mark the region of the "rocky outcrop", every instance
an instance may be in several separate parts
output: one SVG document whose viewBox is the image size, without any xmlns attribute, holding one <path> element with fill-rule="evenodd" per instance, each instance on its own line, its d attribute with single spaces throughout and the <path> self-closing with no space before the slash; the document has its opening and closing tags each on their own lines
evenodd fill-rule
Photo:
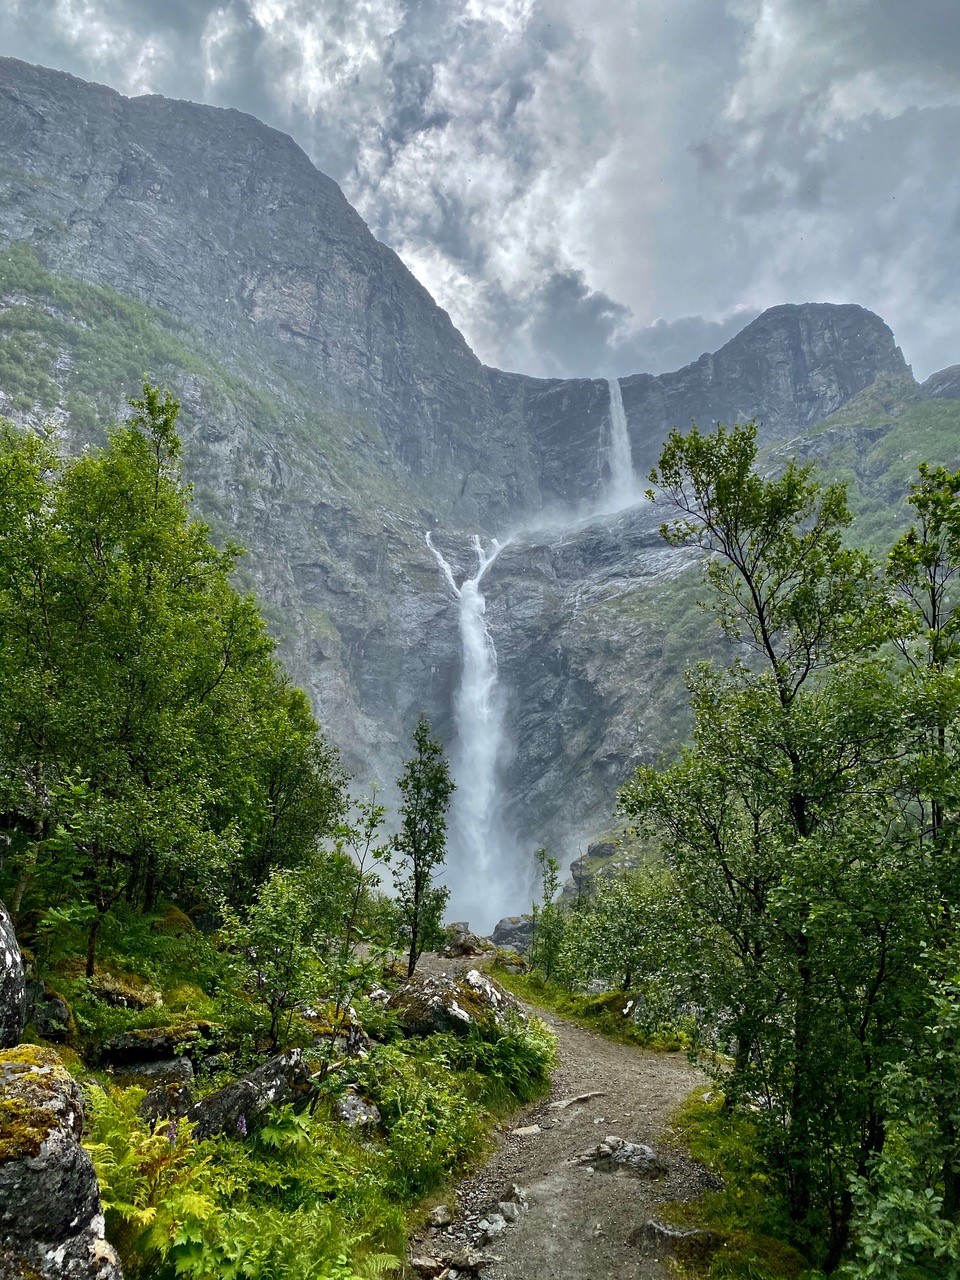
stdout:
<svg viewBox="0 0 960 1280">
<path fill-rule="evenodd" d="M 0 1052 L 0 1276 L 8 1280 L 123 1280 L 115 1252 L 106 1242 L 97 1182 L 91 1159 L 80 1144 L 83 1122 L 81 1091 L 54 1051 L 26 1045 Z"/>
<path fill-rule="evenodd" d="M 307 688 L 351 772 L 389 787 L 403 762 L 410 728 L 422 710 L 447 745 L 453 744 L 452 702 L 461 664 L 456 609 L 423 539 L 431 528 L 458 570 L 471 563 L 470 535 L 526 527 L 485 579 L 488 621 L 497 645 L 512 757 L 502 785 L 521 851 L 545 843 L 567 860 L 582 836 L 607 824 L 615 793 L 639 759 L 655 760 L 685 735 L 683 669 L 690 654 L 677 584 L 690 560 L 658 543 L 658 511 L 578 521 L 608 481 L 609 391 L 603 380 L 543 380 L 483 368 L 452 324 L 392 252 L 375 240 L 340 192 L 289 138 L 238 112 L 151 97 L 131 99 L 63 74 L 0 58 L 0 242 L 28 241 L 50 271 L 106 287 L 153 309 L 136 321 L 156 330 L 150 373 L 174 387 L 182 399 L 186 465 L 202 512 L 220 532 L 250 549 L 241 572 L 264 601 L 293 679 Z M 644 473 L 671 425 L 760 417 L 765 440 L 782 440 L 824 417 L 881 375 L 910 378 L 888 327 L 862 307 L 817 305 L 774 307 L 717 352 L 671 374 L 624 376 L 621 387 L 636 469 Z M 100 295 L 85 313 L 78 289 L 52 303 L 30 261 L 11 293 L 0 290 L 0 331 L 7 311 L 20 339 L 55 312 L 57 342 L 39 341 L 36 356 L 57 402 L 22 409 L 20 387 L 0 385 L 0 410 L 32 423 L 49 412 L 70 448 L 96 437 L 95 420 L 115 413 L 130 385 L 82 382 L 78 364 L 96 344 L 97 315 L 114 303 Z M 564 513 L 549 530 L 541 517 L 559 507 Z"/>
<path fill-rule="evenodd" d="M 952 365 L 933 374 L 920 385 L 919 394 L 921 399 L 939 399 L 960 400 L 960 365 Z"/>
<path fill-rule="evenodd" d="M 11 919 L 5 907 L 0 902 L 0 1048 L 7 1048 L 18 1044 L 24 1028 L 27 1008 L 26 985 L 23 961 Z"/>
<path fill-rule="evenodd" d="M 477 970 L 470 970 L 466 974 L 453 976 L 445 975 L 424 978 L 416 975 L 390 996 L 386 1007 L 396 1015 L 399 1025 L 409 1035 L 421 1036 L 452 1031 L 464 1035 L 474 1026 L 491 1031 L 504 1031 L 517 1019 L 526 1020 L 518 1001 L 496 982 Z"/>
<path fill-rule="evenodd" d="M 271 1110 L 283 1104 L 305 1105 L 314 1093 L 310 1074 L 300 1050 L 290 1050 L 272 1058 L 253 1071 L 209 1095 L 191 1107 L 187 1115 L 195 1123 L 195 1137 L 202 1139 L 221 1133 L 236 1137 L 243 1137 L 260 1123 Z"/>
</svg>

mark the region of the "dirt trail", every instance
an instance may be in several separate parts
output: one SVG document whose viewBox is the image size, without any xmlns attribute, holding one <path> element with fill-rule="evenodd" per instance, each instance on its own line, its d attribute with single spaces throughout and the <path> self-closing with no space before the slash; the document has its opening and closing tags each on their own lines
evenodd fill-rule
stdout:
<svg viewBox="0 0 960 1280">
<path fill-rule="evenodd" d="M 484 1205 L 507 1198 L 512 1183 L 524 1189 L 529 1206 L 515 1225 L 506 1226 L 484 1249 L 502 1260 L 482 1270 L 488 1280 L 667 1280 L 669 1248 L 649 1239 L 644 1228 L 660 1203 L 691 1198 L 703 1189 L 703 1174 L 685 1154 L 665 1145 L 664 1130 L 669 1114 L 704 1079 L 681 1054 L 654 1053 L 614 1042 L 541 1010 L 534 1010 L 558 1035 L 559 1061 L 550 1096 L 514 1119 L 498 1137 L 498 1148 L 486 1165 L 457 1189 L 459 1216 L 450 1228 L 426 1233 L 415 1245 L 417 1252 L 435 1253 L 444 1240 L 475 1240 Z M 572 1162 L 608 1135 L 652 1146 L 668 1171 L 655 1181 L 621 1172 L 606 1173 Z M 600 1096 L 559 1109 L 551 1104 L 597 1091 Z M 512 1130 L 538 1124 L 540 1132 L 518 1137 Z"/>
</svg>

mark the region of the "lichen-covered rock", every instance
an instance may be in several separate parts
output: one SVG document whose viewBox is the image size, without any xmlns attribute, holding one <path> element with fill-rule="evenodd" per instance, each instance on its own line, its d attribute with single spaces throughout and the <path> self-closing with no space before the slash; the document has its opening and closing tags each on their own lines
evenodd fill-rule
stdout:
<svg viewBox="0 0 960 1280">
<path fill-rule="evenodd" d="M 0 902 L 0 1049 L 18 1044 L 22 1035 L 26 1017 L 26 986 L 23 961 L 11 919 L 4 906 Z"/>
<path fill-rule="evenodd" d="M 211 1051 L 220 1030 L 209 1022 L 193 1021 L 166 1027 L 138 1029 L 115 1036 L 101 1045 L 98 1056 L 99 1063 L 124 1073 L 132 1066 L 147 1063 L 165 1062 L 185 1056 L 192 1060 L 206 1056 Z"/>
<path fill-rule="evenodd" d="M 195 1134 L 200 1140 L 220 1133 L 241 1137 L 258 1124 L 271 1109 L 284 1104 L 305 1105 L 315 1092 L 310 1073 L 304 1061 L 302 1051 L 294 1049 L 273 1057 L 260 1067 L 196 1103 L 189 1112 L 189 1118 L 195 1122 Z"/>
<path fill-rule="evenodd" d="M 122 1280 L 119 1264 L 113 1249 L 106 1243 L 97 1182 L 91 1158 L 79 1143 L 84 1119 L 80 1089 L 53 1050 L 25 1045 L 0 1053 L 0 1279 L 47 1280 Z"/>
<path fill-rule="evenodd" d="M 381 1113 L 375 1104 L 362 1097 L 354 1086 L 349 1086 L 343 1095 L 335 1101 L 333 1111 L 336 1119 L 351 1128 L 372 1128 L 381 1124 Z"/>
<path fill-rule="evenodd" d="M 489 938 L 478 935 L 471 931 L 468 922 L 455 922 L 446 927 L 442 954 L 449 958 L 454 958 L 483 955 L 493 950 L 494 945 Z"/>
<path fill-rule="evenodd" d="M 489 1029 L 506 1030 L 514 1019 L 526 1020 L 518 1001 L 491 978 L 474 969 L 462 975 L 442 975 L 424 978 L 417 975 L 392 994 L 386 1006 L 396 1014 L 400 1026 L 410 1035 L 425 1035 L 452 1031 L 464 1034 L 474 1025 Z"/>
</svg>

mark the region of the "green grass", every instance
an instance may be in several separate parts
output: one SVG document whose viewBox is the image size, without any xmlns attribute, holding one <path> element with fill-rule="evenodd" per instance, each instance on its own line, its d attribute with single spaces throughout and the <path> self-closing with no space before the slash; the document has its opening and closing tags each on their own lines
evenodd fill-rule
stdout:
<svg viewBox="0 0 960 1280">
<path fill-rule="evenodd" d="M 597 995 L 573 993 L 535 973 L 515 974 L 495 964 L 490 967 L 491 976 L 522 1000 L 553 1012 L 588 1030 L 597 1031 L 611 1039 L 638 1047 L 670 1052 L 683 1050 L 688 1042 L 684 1034 L 669 1032 L 648 1034 L 634 1024 L 624 1010 L 631 998 L 630 992 L 608 992 Z"/>
<path fill-rule="evenodd" d="M 708 1190 L 698 1199 L 664 1206 L 659 1216 L 675 1225 L 709 1231 L 713 1237 L 712 1246 L 684 1259 L 679 1270 L 681 1276 L 706 1280 L 819 1280 L 823 1276 L 790 1241 L 791 1225 L 786 1203 L 761 1151 L 757 1127 L 748 1116 L 725 1110 L 722 1094 L 710 1087 L 695 1090 L 672 1116 L 668 1137 L 723 1182 L 720 1190 Z"/>
</svg>

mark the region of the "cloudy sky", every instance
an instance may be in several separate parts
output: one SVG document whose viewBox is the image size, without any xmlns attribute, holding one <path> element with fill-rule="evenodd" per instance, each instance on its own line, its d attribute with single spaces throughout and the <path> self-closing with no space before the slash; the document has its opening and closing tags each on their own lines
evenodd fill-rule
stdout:
<svg viewBox="0 0 960 1280">
<path fill-rule="evenodd" d="M 571 0 L 4 0 L 0 5 L 0 51 L 107 83 L 128 94 L 154 92 L 248 110 L 295 137 L 321 169 L 337 180 L 379 238 L 396 249 L 488 363 L 538 374 L 584 375 L 672 369 L 721 344 L 762 308 L 784 301 L 855 301 L 889 321 L 918 377 L 960 360 L 960 0 Z"/>
</svg>

